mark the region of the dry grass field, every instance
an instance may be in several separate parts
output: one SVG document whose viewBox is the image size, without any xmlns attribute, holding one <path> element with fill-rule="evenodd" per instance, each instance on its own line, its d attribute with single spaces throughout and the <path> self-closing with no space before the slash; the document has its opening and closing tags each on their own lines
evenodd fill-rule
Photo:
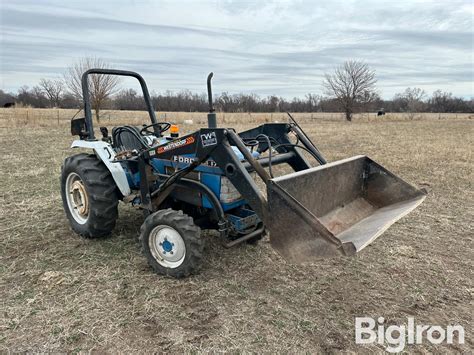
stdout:
<svg viewBox="0 0 474 355">
<path fill-rule="evenodd" d="M 336 114 L 295 115 L 329 161 L 365 153 L 409 182 L 429 189 L 429 195 L 420 207 L 397 223 L 356 257 L 328 259 L 301 266 L 288 264 L 271 248 L 266 238 L 256 246 L 246 245 L 224 250 L 213 233 L 206 234 L 205 262 L 201 274 L 182 280 L 170 279 L 154 275 L 141 254 L 137 238 L 142 220 L 141 213 L 127 206 L 120 205 L 120 218 L 112 237 L 87 241 L 71 231 L 62 208 L 59 186 L 60 167 L 65 157 L 71 154 L 68 120 L 75 112 L 48 110 L 37 112 L 30 109 L 27 121 L 23 110 L 0 110 L 0 202 L 0 351 L 64 352 L 89 351 L 129 352 L 136 351 L 177 353 L 203 351 L 222 352 L 338 352 L 347 350 L 362 353 L 383 351 L 384 345 L 356 345 L 354 339 L 354 320 L 356 316 L 385 317 L 387 324 L 406 324 L 408 317 L 415 317 L 416 324 L 461 324 L 466 330 L 466 345 L 410 345 L 404 350 L 419 352 L 473 352 L 472 333 L 474 182 L 473 169 L 474 121 L 466 115 L 421 115 L 412 120 L 395 115 L 377 119 L 373 116 L 361 115 L 352 123 L 345 122 Z M 265 120 L 264 115 L 220 116 L 226 125 L 241 129 Z M 192 116 L 194 123 L 205 122 L 205 114 L 181 114 L 167 114 L 167 119 L 181 121 Z M 283 116 L 275 115 L 268 120 L 283 120 Z M 105 115 L 104 124 L 114 125 Z M 121 122 L 127 115 L 116 113 Z M 191 130 L 198 126 L 190 125 L 184 129 Z"/>
</svg>

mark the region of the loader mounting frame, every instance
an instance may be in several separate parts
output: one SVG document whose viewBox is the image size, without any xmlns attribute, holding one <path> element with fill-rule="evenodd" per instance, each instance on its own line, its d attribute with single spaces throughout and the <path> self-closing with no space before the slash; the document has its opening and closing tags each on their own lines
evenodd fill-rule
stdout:
<svg viewBox="0 0 474 355">
<path fill-rule="evenodd" d="M 193 133 L 170 142 L 166 145 L 149 149 L 138 156 L 138 161 L 141 177 L 140 184 L 141 206 L 147 215 L 155 211 L 151 202 L 152 198 L 162 201 L 172 192 L 174 188 L 192 185 L 208 197 L 212 203 L 219 220 L 224 220 L 224 213 L 217 197 L 211 190 L 198 181 L 187 179 L 186 175 L 201 163 L 210 160 L 216 164 L 236 188 L 265 225 L 268 220 L 266 197 L 257 185 L 250 173 L 255 171 L 266 186 L 272 178 L 264 168 L 269 165 L 289 164 L 295 172 L 312 168 L 305 157 L 290 140 L 288 133 L 293 132 L 307 151 L 312 152 L 316 160 L 325 163 L 324 159 L 314 145 L 294 125 L 286 123 L 267 123 L 258 127 L 238 134 L 232 129 L 218 128 L 203 128 Z M 164 189 L 160 183 L 158 188 L 153 188 L 154 184 L 149 181 L 150 174 L 145 171 L 151 159 L 157 159 L 170 160 L 177 156 L 181 156 L 186 154 L 194 154 L 196 163 L 182 173 L 178 179 Z M 264 134 L 275 143 L 278 154 L 271 160 L 267 157 L 255 159 L 244 144 L 244 139 L 254 137 L 259 134 Z M 263 141 L 258 144 L 258 150 L 263 153 L 269 149 L 268 144 Z M 172 177 L 170 175 L 160 174 L 151 178 L 158 179 L 161 183 Z M 236 146 L 246 161 L 239 160 L 231 146 Z"/>
</svg>

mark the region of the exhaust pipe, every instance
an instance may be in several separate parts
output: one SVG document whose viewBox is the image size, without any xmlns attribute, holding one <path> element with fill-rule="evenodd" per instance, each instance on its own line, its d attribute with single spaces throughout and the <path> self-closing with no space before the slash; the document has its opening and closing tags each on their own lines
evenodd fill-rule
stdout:
<svg viewBox="0 0 474 355">
<path fill-rule="evenodd" d="M 211 80 L 213 76 L 213 72 L 210 72 L 207 78 L 208 103 L 209 101 L 209 112 L 207 116 L 208 118 L 208 128 L 217 128 L 217 123 L 215 110 L 213 106 L 212 89 L 211 84 Z"/>
</svg>

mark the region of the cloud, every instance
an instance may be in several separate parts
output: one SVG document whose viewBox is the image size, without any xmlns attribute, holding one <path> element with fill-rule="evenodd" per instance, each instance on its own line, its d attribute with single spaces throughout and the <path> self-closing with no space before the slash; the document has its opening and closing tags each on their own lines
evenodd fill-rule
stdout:
<svg viewBox="0 0 474 355">
<path fill-rule="evenodd" d="M 359 59 L 367 62 L 378 73 L 378 86 L 383 96 L 389 97 L 408 86 L 421 86 L 428 91 L 446 87 L 455 94 L 467 97 L 473 96 L 473 5 L 462 1 L 439 2 L 403 0 L 391 3 L 365 0 L 355 1 L 270 1 L 262 3 L 243 1 L 194 2 L 188 1 L 128 1 L 100 2 L 96 1 L 18 0 L 12 3 L 1 0 L 0 43 L 1 89 L 14 90 L 25 84 L 34 86 L 41 77 L 60 76 L 67 66 L 83 56 L 99 56 L 115 67 L 141 72 L 155 91 L 188 89 L 200 92 L 205 91 L 205 78 L 208 72 L 214 71 L 217 91 L 241 92 L 256 92 L 262 95 L 276 94 L 288 97 L 299 96 L 309 92 L 320 93 L 323 74 L 348 59 Z"/>
</svg>

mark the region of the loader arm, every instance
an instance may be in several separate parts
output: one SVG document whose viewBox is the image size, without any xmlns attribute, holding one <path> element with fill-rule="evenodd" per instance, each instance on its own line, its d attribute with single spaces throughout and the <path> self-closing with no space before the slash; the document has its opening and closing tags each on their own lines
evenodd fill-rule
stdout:
<svg viewBox="0 0 474 355">
<path fill-rule="evenodd" d="M 218 128 L 206 128 L 157 148 L 154 154 L 163 159 L 171 159 L 173 155 L 194 154 L 199 162 L 211 158 L 240 193 L 262 221 L 270 232 L 271 245 L 283 256 L 294 262 L 310 261 L 316 257 L 354 254 L 368 245 L 399 219 L 418 206 L 425 198 L 424 192 L 407 183 L 367 157 L 359 156 L 327 164 L 317 149 L 301 130 L 299 126 L 288 124 L 266 124 L 239 134 L 230 129 Z M 258 150 L 263 152 L 269 149 L 268 142 L 279 153 L 272 158 L 274 165 L 286 163 L 293 168 L 294 173 L 272 178 L 264 167 L 270 164 L 269 157 L 254 158 L 248 148 L 248 140 L 263 134 L 267 137 L 258 143 Z M 300 152 L 300 148 L 310 152 L 320 165 L 313 168 Z M 266 194 L 261 191 L 249 172 L 255 171 L 266 185 Z M 292 144 L 288 134 L 292 132 L 303 145 Z M 236 156 L 234 146 L 244 157 L 244 161 Z"/>
<path fill-rule="evenodd" d="M 291 141 L 288 134 L 291 130 L 291 125 L 283 123 L 279 124 L 265 124 L 252 130 L 238 134 L 231 129 L 221 128 L 203 128 L 196 132 L 179 138 L 159 147 L 150 149 L 150 157 L 166 160 L 170 160 L 178 156 L 193 155 L 198 160 L 203 161 L 210 158 L 232 183 L 263 222 L 268 220 L 268 208 L 265 194 L 260 190 L 250 172 L 255 171 L 266 184 L 271 178 L 264 168 L 270 164 L 276 165 L 287 163 L 296 171 L 309 169 L 311 165 Z M 256 159 L 252 157 L 245 141 L 261 134 L 268 136 L 276 145 L 276 149 L 279 154 L 273 157 L 271 163 L 268 157 Z M 245 159 L 242 161 L 236 154 L 233 147 L 237 148 Z M 160 200 L 164 199 L 163 192 L 152 191 L 153 196 L 161 195 Z M 263 152 L 269 147 L 262 144 L 258 148 Z M 194 169 L 190 169 L 181 176 L 183 178 Z"/>
</svg>

